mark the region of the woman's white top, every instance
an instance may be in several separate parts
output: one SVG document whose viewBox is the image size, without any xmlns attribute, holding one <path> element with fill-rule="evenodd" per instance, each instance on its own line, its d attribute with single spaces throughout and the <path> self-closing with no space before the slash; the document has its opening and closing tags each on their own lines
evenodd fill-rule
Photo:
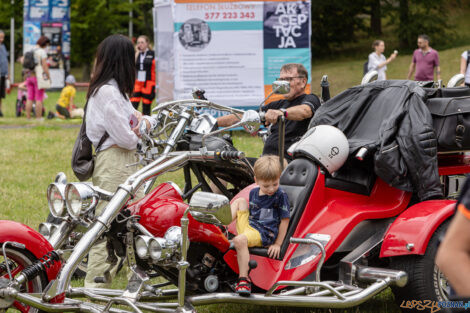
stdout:
<svg viewBox="0 0 470 313">
<path fill-rule="evenodd" d="M 386 78 L 385 71 L 387 70 L 387 66 L 386 65 L 382 66 L 384 67 L 378 68 L 378 65 L 386 61 L 386 59 L 384 55 L 383 54 L 377 55 L 377 53 L 373 52 L 369 54 L 368 61 L 368 71 L 375 70 L 378 72 L 378 77 L 377 79 L 378 81 L 387 79 Z"/>
<path fill-rule="evenodd" d="M 131 117 L 134 114 L 135 110 L 128 98 L 123 96 L 120 92 L 116 81 L 112 79 L 107 84 L 102 86 L 94 95 L 89 98 L 87 106 L 86 119 L 86 134 L 96 148 L 106 130 L 110 136 L 102 145 L 100 150 L 103 150 L 113 145 L 129 150 L 135 150 L 138 140 L 137 135 L 133 132 L 130 125 Z"/>
<path fill-rule="evenodd" d="M 470 66 L 467 66 L 465 74 L 465 83 L 470 84 Z M 468 51 L 464 51 L 461 56 L 463 58 L 467 61 L 468 55 Z"/>
<path fill-rule="evenodd" d="M 35 63 L 42 66 L 42 63 L 41 63 L 43 59 L 47 59 L 47 53 L 45 49 L 38 46 L 36 46 L 34 52 L 33 56 L 34 54 Z"/>
</svg>

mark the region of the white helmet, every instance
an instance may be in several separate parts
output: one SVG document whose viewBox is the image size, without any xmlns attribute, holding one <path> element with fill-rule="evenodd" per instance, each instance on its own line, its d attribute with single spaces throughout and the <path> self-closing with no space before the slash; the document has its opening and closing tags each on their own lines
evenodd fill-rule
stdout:
<svg viewBox="0 0 470 313">
<path fill-rule="evenodd" d="M 330 174 L 341 168 L 347 159 L 349 154 L 349 144 L 346 137 L 342 131 L 335 127 L 327 125 L 319 125 L 308 130 L 300 140 L 288 149 L 291 150 L 294 157 L 301 155 L 312 159 L 320 163 Z"/>
</svg>

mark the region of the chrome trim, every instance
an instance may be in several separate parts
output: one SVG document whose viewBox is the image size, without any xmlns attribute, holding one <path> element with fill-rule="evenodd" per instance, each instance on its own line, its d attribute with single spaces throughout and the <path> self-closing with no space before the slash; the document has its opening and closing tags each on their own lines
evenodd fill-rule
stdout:
<svg viewBox="0 0 470 313">
<path fill-rule="evenodd" d="M 389 279 L 380 280 L 352 295 L 345 296 L 345 300 L 339 299 L 335 296 L 321 296 L 317 297 L 311 296 L 290 296 L 278 295 L 268 296 L 257 294 L 253 294 L 249 297 L 241 297 L 234 293 L 213 293 L 204 295 L 192 296 L 187 298 L 187 302 L 195 306 L 222 303 L 251 304 L 260 305 L 273 305 L 278 306 L 301 307 L 330 308 L 347 308 L 359 305 L 371 298 L 386 288 L 390 283 Z M 311 287 L 324 287 L 324 283 L 311 282 Z"/>
<path fill-rule="evenodd" d="M 183 192 L 182 191 L 178 185 L 172 181 L 167 181 L 166 183 L 170 185 L 177 191 L 180 196 L 183 196 Z"/>
</svg>

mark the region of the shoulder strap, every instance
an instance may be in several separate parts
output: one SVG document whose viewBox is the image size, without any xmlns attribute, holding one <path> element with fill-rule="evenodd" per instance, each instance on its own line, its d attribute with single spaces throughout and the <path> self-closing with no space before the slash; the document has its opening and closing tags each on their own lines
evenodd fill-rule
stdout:
<svg viewBox="0 0 470 313">
<path fill-rule="evenodd" d="M 467 62 L 467 68 L 470 62 L 470 50 L 467 50 L 467 60 L 466 64 Z"/>
<path fill-rule="evenodd" d="M 101 138 L 96 148 L 95 147 L 95 152 L 98 152 L 103 143 L 104 143 L 109 136 L 109 135 L 106 130 L 105 132 Z M 87 101 L 84 108 L 84 111 L 83 122 L 81 123 L 85 124 L 85 131 L 86 129 L 86 116 L 88 100 Z"/>
</svg>

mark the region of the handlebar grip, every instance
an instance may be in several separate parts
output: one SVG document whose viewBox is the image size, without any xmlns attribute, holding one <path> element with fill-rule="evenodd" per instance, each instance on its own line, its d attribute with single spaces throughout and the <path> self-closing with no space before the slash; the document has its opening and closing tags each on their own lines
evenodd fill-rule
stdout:
<svg viewBox="0 0 470 313">
<path fill-rule="evenodd" d="M 240 151 L 223 151 L 221 152 L 220 153 L 220 158 L 223 160 L 236 160 L 244 158 L 245 156 L 244 152 Z"/>
</svg>

